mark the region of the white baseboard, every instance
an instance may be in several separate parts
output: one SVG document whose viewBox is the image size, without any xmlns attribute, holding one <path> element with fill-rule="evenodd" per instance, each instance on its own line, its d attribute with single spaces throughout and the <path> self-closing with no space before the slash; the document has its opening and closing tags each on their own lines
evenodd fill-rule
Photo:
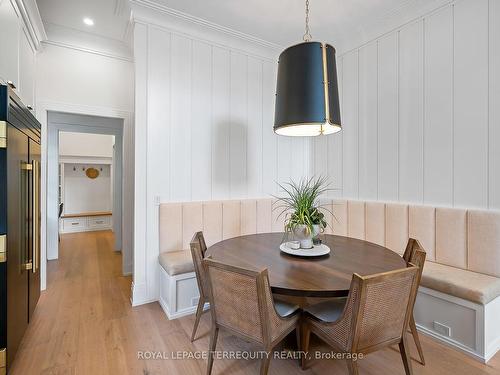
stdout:
<svg viewBox="0 0 500 375">
<path fill-rule="evenodd" d="M 169 311 L 168 304 L 160 297 L 159 301 L 158 301 L 163 310 L 167 316 L 168 319 L 171 320 L 177 319 L 186 316 L 191 315 L 196 313 L 197 306 L 194 306 L 177 312 L 173 313 Z M 210 306 L 207 302 L 204 307 L 204 311 L 208 310 Z"/>
<path fill-rule="evenodd" d="M 500 352 L 500 337 L 498 337 L 495 341 L 490 344 L 490 348 L 489 349 L 486 353 L 485 358 L 485 363 L 487 363 L 499 350 Z M 499 314 L 499 318 L 500 320 L 500 316 Z"/>
<path fill-rule="evenodd" d="M 439 341 L 452 348 L 460 351 L 472 357 L 480 362 L 485 363 L 487 362 L 486 358 L 481 356 L 462 344 L 457 341 L 447 338 L 432 331 L 422 326 L 417 323 L 417 330 L 421 333 Z"/>
<path fill-rule="evenodd" d="M 132 306 L 137 306 L 157 301 L 157 299 L 151 299 L 148 295 L 147 291 L 147 287 L 145 283 L 139 284 L 132 282 L 131 287 L 131 302 Z"/>
</svg>

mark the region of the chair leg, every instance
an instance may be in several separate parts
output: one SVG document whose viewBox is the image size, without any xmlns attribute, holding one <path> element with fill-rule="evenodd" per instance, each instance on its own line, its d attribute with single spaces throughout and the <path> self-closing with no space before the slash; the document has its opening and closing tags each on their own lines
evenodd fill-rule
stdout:
<svg viewBox="0 0 500 375">
<path fill-rule="evenodd" d="M 209 348 L 208 362 L 207 371 L 207 375 L 211 375 L 213 364 L 214 356 L 214 352 L 216 348 L 217 341 L 219 328 L 214 325 L 212 328 L 211 333 Z"/>
<path fill-rule="evenodd" d="M 412 375 L 413 373 L 410 354 L 408 346 L 407 337 L 406 331 L 403 335 L 403 336 L 399 345 L 400 352 L 405 370 L 406 375 Z"/>
<path fill-rule="evenodd" d="M 348 370 L 349 375 L 358 375 L 359 373 L 357 361 L 351 359 L 347 359 L 346 362 Z"/>
<path fill-rule="evenodd" d="M 269 368 L 272 354 L 272 351 L 267 351 L 267 354 L 261 361 L 260 375 L 267 375 L 268 373 Z"/>
<path fill-rule="evenodd" d="M 410 329 L 420 358 L 420 363 L 425 366 L 425 361 L 423 352 L 419 338 L 419 337 L 416 325 L 413 314 L 412 315 L 410 321 Z"/>
<path fill-rule="evenodd" d="M 295 330 L 296 334 L 296 339 L 297 351 L 302 351 L 301 334 L 301 329 L 300 324 L 298 324 Z M 301 359 L 299 359 L 299 367 L 301 364 Z"/>
<path fill-rule="evenodd" d="M 200 297 L 196 312 L 196 316 L 194 325 L 191 338 L 191 342 L 193 342 L 195 338 L 196 333 L 199 323 L 201 316 L 203 313 L 203 308 L 205 303 L 204 299 L 200 296 Z"/>
<path fill-rule="evenodd" d="M 302 370 L 305 370 L 306 366 L 307 354 L 309 350 L 310 332 L 310 331 L 309 327 L 307 323 L 302 323 L 301 326 L 301 334 L 300 332 L 301 340 L 301 344 L 299 348 L 303 352 L 301 358 L 301 366 Z"/>
</svg>

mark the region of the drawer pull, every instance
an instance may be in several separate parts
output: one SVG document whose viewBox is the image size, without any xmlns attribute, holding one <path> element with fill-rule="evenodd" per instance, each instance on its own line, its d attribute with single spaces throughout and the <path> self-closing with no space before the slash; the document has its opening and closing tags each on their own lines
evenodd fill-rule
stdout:
<svg viewBox="0 0 500 375">
<path fill-rule="evenodd" d="M 76 226 L 74 225 L 79 225 L 79 223 L 77 222 L 72 222 L 71 225 Z"/>
<path fill-rule="evenodd" d="M 103 220 L 99 220 L 99 221 L 94 222 L 97 224 L 104 224 L 104 221 Z"/>
</svg>

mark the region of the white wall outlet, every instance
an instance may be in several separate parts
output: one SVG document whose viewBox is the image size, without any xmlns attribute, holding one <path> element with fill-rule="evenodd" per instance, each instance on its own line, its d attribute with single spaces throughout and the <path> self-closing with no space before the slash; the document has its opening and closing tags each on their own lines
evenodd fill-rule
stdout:
<svg viewBox="0 0 500 375">
<path fill-rule="evenodd" d="M 434 320 L 433 325 L 434 330 L 442 335 L 447 337 L 451 337 L 451 328 L 441 323 L 435 321 Z"/>
</svg>

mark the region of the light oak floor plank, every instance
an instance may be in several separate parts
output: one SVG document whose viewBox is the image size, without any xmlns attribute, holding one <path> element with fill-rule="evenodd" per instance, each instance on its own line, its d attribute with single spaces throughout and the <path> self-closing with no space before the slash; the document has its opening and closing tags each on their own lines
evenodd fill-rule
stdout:
<svg viewBox="0 0 500 375">
<path fill-rule="evenodd" d="M 43 294 L 10 373 L 14 375 L 61 375 L 136 374 L 141 375 L 164 374 L 173 375 L 204 374 L 206 363 L 204 359 L 169 360 L 157 359 L 143 360 L 138 358 L 138 351 L 150 351 L 171 357 L 173 352 L 201 353 L 208 348 L 210 324 L 210 313 L 204 314 L 201 320 L 196 341 L 191 344 L 190 336 L 194 320 L 194 315 L 173 321 L 167 319 L 158 302 L 132 308 L 130 302 L 130 291 L 131 277 L 121 277 L 121 254 L 113 251 L 113 235 L 110 231 L 67 234 L 62 235 L 59 260 L 48 262 L 48 288 Z M 488 365 L 482 364 L 427 337 L 421 335 L 427 365 L 423 367 L 413 360 L 414 373 L 418 375 L 436 374 L 451 375 L 500 374 L 500 354 L 493 358 Z M 287 359 L 271 361 L 270 374 L 287 375 L 347 374 L 345 362 L 331 360 L 311 361 L 307 370 L 301 371 L 296 360 Z M 400 355 L 396 347 L 372 354 L 359 361 L 361 374 L 403 374 L 404 370 Z M 259 370 L 259 360 L 219 360 L 215 359 L 213 374 L 238 375 L 257 374 Z M 217 350 L 240 351 L 255 351 L 256 347 L 233 336 L 220 333 Z M 330 350 L 313 337 L 311 349 L 323 352 Z M 413 358 L 417 357 L 416 349 L 412 343 L 411 350 Z"/>
</svg>

